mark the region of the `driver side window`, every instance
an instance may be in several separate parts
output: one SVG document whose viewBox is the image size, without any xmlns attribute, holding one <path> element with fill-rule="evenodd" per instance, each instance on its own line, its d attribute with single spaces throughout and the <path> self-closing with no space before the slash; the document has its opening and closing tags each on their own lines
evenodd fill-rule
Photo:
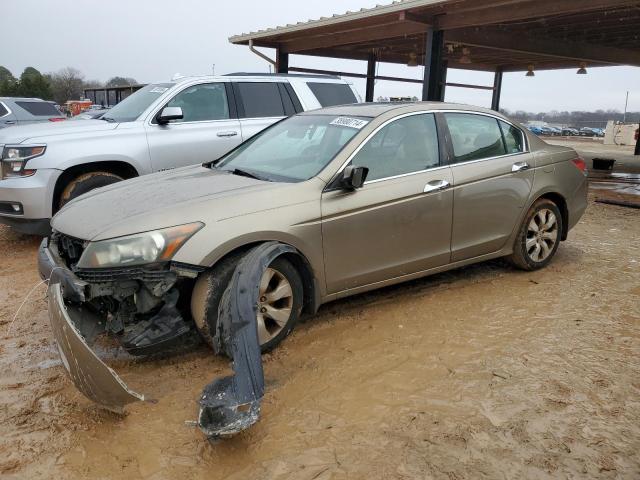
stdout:
<svg viewBox="0 0 640 480">
<path fill-rule="evenodd" d="M 224 83 L 211 83 L 191 86 L 182 91 L 173 98 L 166 106 L 169 107 L 178 107 L 182 108 L 184 119 L 173 121 L 171 123 L 191 122 L 202 121 L 221 120 L 229 118 L 229 111 L 225 87 Z"/>
<path fill-rule="evenodd" d="M 439 166 L 439 152 L 437 132 L 435 119 L 433 114 L 419 114 L 405 117 L 390 123 L 375 134 L 354 157 L 351 163 L 354 166 L 361 166 L 369 168 L 368 181 L 382 179 L 399 175 L 416 172 Z"/>
</svg>

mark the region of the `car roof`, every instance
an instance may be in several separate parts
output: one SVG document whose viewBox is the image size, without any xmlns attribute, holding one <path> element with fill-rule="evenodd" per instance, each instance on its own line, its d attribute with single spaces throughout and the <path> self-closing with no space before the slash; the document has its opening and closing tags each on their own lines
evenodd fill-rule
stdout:
<svg viewBox="0 0 640 480">
<path fill-rule="evenodd" d="M 335 106 L 301 113 L 298 115 L 308 115 L 319 114 L 376 117 L 394 110 L 396 114 L 400 114 L 424 110 L 449 110 L 468 111 L 488 114 L 504 118 L 500 113 L 489 109 L 470 105 L 442 102 L 377 102 L 373 103 L 363 103 Z"/>
<path fill-rule="evenodd" d="M 312 79 L 316 81 L 327 81 L 333 83 L 344 80 L 337 76 L 330 75 L 298 74 L 278 74 L 242 72 L 237 72 L 224 75 L 204 75 L 182 76 L 171 79 L 170 82 L 177 84 L 187 83 L 196 80 L 219 81 L 225 81 L 241 79 L 250 79 L 248 80 L 262 79 L 275 81 L 285 79 Z M 154 82 L 157 83 L 167 83 L 165 82 Z"/>
<path fill-rule="evenodd" d="M 26 97 L 0 97 L 1 102 L 2 101 L 40 101 L 45 102 L 45 100 L 40 99 L 40 98 Z"/>
</svg>

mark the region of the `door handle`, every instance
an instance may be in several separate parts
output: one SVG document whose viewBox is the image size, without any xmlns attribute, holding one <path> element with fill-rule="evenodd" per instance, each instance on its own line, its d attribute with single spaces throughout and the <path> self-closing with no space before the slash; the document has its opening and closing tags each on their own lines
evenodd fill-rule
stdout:
<svg viewBox="0 0 640 480">
<path fill-rule="evenodd" d="M 16 123 L 15 121 L 11 120 L 6 120 L 4 123 L 8 125 L 12 125 Z"/>
<path fill-rule="evenodd" d="M 436 191 L 444 190 L 450 187 L 450 183 L 448 181 L 444 180 L 435 180 L 427 183 L 424 188 L 423 192 L 428 193 Z"/>
<path fill-rule="evenodd" d="M 512 172 L 518 172 L 528 170 L 530 167 L 528 163 L 526 162 L 517 162 L 512 165 Z"/>
<path fill-rule="evenodd" d="M 225 131 L 221 132 L 218 132 L 217 135 L 219 137 L 232 137 L 238 135 L 238 132 L 236 131 Z"/>
</svg>

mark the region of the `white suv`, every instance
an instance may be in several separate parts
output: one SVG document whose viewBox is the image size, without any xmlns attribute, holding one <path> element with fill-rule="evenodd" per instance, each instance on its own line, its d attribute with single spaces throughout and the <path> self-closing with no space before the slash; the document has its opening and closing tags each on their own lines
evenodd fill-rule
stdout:
<svg viewBox="0 0 640 480">
<path fill-rule="evenodd" d="M 68 201 L 90 190 L 140 175 L 214 160 L 276 121 L 299 112 L 328 106 L 360 102 L 360 97 L 352 86 L 338 77 L 301 75 L 234 74 L 227 76 L 184 77 L 174 81 L 147 85 L 118 104 L 98 120 L 19 126 L 0 130 L 1 171 L 0 180 L 0 222 L 26 233 L 47 235 L 51 216 Z"/>
</svg>

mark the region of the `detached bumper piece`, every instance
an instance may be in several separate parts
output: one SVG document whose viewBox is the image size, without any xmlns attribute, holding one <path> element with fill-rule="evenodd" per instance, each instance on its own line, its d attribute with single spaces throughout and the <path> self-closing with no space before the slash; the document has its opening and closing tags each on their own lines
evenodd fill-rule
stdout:
<svg viewBox="0 0 640 480">
<path fill-rule="evenodd" d="M 103 362 L 97 356 L 90 348 L 71 318 L 65 307 L 60 283 L 52 283 L 49 288 L 49 314 L 50 322 L 63 364 L 70 378 L 78 390 L 91 400 L 112 411 L 122 413 L 124 406 L 135 401 L 144 401 L 144 396 L 129 389 L 116 373 Z"/>
<path fill-rule="evenodd" d="M 256 321 L 257 307 L 256 300 L 259 296 L 259 283 L 263 274 L 274 259 L 283 254 L 296 251 L 291 247 L 273 242 L 269 242 L 253 249 L 242 258 L 235 270 L 232 279 L 221 300 L 218 328 L 215 338 L 217 353 L 226 353 L 233 361 L 234 375 L 216 380 L 206 386 L 201 396 L 198 424 L 203 433 L 211 440 L 232 436 L 246 429 L 258 421 L 260 410 L 260 403 L 264 394 L 264 377 Z"/>
</svg>

